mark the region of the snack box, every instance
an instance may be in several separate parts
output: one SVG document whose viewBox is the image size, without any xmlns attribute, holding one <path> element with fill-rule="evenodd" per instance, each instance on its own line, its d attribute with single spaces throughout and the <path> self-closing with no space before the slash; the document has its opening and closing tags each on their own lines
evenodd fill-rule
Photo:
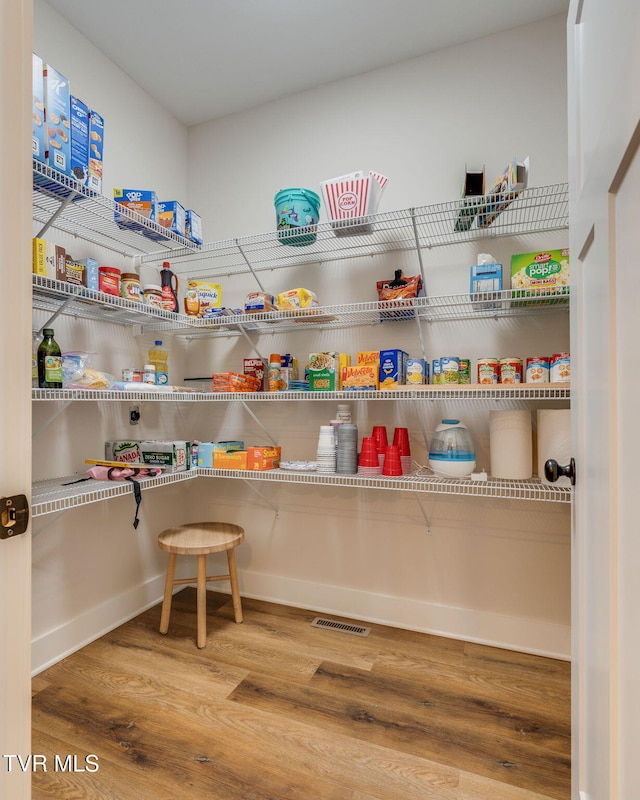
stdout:
<svg viewBox="0 0 640 800">
<path fill-rule="evenodd" d="M 569 248 L 513 255 L 511 259 L 511 282 L 512 298 L 551 293 L 567 294 L 569 290 L 570 273 Z M 535 303 L 539 305 L 553 303 L 555 298 L 551 298 Z M 512 301 L 512 306 L 521 306 L 526 304 Z"/>
<path fill-rule="evenodd" d="M 85 276 L 85 266 L 80 262 L 76 262 L 67 254 L 65 261 L 65 281 L 70 284 L 85 286 L 86 283 Z"/>
<path fill-rule="evenodd" d="M 474 310 L 482 310 L 496 308 L 500 304 L 496 302 L 497 296 L 493 293 L 501 291 L 503 287 L 503 265 L 499 263 L 493 263 L 487 264 L 474 265 L 470 267 L 470 291 L 471 299 L 474 304 Z"/>
<path fill-rule="evenodd" d="M 275 469 L 279 467 L 281 458 L 281 446 L 253 446 L 247 448 L 246 455 L 246 469 L 254 471 L 261 471 Z"/>
<path fill-rule="evenodd" d="M 142 458 L 140 448 L 140 442 L 133 440 L 112 440 L 105 442 L 105 461 L 112 461 L 134 463 L 142 463 Z"/>
<path fill-rule="evenodd" d="M 148 440 L 139 442 L 141 460 L 145 465 L 165 467 L 165 473 L 171 473 L 185 471 L 189 469 L 190 463 L 190 442 L 180 441 L 161 441 Z"/>
<path fill-rule="evenodd" d="M 243 374 L 252 376 L 258 380 L 258 387 L 255 391 L 265 391 L 265 376 L 267 375 L 268 367 L 267 360 L 260 358 L 243 358 Z"/>
<path fill-rule="evenodd" d="M 86 185 L 88 181 L 89 149 L 89 111 L 88 106 L 72 94 L 70 100 L 70 124 L 71 146 L 70 150 L 71 164 L 71 173 L 74 179 L 81 185 Z"/>
<path fill-rule="evenodd" d="M 130 212 L 143 217 L 152 222 L 156 222 L 156 211 L 157 203 L 155 191 L 132 189 L 114 188 L 114 195 L 115 204 L 114 220 L 121 229 L 128 229 L 142 232 L 146 228 Z"/>
<path fill-rule="evenodd" d="M 243 450 L 236 450 L 232 451 L 218 451 L 213 453 L 213 468 L 218 469 L 223 469 L 246 470 L 248 461 L 247 451 Z"/>
<path fill-rule="evenodd" d="M 158 201 L 156 211 L 156 221 L 162 227 L 180 236 L 185 237 L 185 225 L 186 215 L 184 207 L 177 201 Z"/>
<path fill-rule="evenodd" d="M 187 209 L 185 213 L 185 237 L 195 243 L 200 245 L 203 243 L 202 226 L 201 217 L 195 212 L 193 210 Z"/>
<path fill-rule="evenodd" d="M 394 389 L 406 383 L 406 361 L 408 354 L 404 351 L 397 349 L 380 351 L 380 360 L 379 377 L 381 389 Z"/>
<path fill-rule="evenodd" d="M 32 92 L 33 96 L 32 105 L 32 154 L 33 158 L 43 163 L 46 161 L 45 122 L 44 84 L 43 77 L 43 63 L 41 58 L 33 53 L 32 62 Z"/>
<path fill-rule="evenodd" d="M 59 72 L 49 65 L 43 65 L 45 119 L 46 123 L 45 136 L 45 163 L 51 168 L 71 177 L 70 117 L 70 96 L 68 79 Z"/>
<path fill-rule="evenodd" d="M 40 238 L 33 238 L 32 273 L 46 277 L 47 273 L 46 262 L 46 258 L 47 244 L 45 240 Z"/>
<path fill-rule="evenodd" d="M 379 386 L 379 377 L 378 368 L 373 365 L 362 364 L 362 365 L 347 366 L 342 369 L 342 382 L 341 387 L 342 391 L 354 391 L 377 390 Z"/>
<path fill-rule="evenodd" d="M 102 192 L 103 162 L 104 134 L 104 118 L 94 110 L 90 110 L 89 115 L 89 154 L 88 177 L 88 187 L 98 193 Z"/>
</svg>

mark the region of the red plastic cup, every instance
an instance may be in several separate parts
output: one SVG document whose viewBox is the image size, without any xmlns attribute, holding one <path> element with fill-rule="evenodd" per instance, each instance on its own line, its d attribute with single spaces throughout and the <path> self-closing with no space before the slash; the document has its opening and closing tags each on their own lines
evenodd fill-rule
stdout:
<svg viewBox="0 0 640 800">
<path fill-rule="evenodd" d="M 376 441 L 379 454 L 380 453 L 384 453 L 386 447 L 388 446 L 387 431 L 385 426 L 373 426 L 372 436 Z"/>
<path fill-rule="evenodd" d="M 409 434 L 408 429 L 403 427 L 404 428 L 395 428 L 394 433 L 393 444 L 398 446 L 401 456 L 410 456 Z"/>
<path fill-rule="evenodd" d="M 399 448 L 395 445 L 386 446 L 382 471 L 382 475 L 391 476 L 400 476 L 403 474 Z"/>
</svg>

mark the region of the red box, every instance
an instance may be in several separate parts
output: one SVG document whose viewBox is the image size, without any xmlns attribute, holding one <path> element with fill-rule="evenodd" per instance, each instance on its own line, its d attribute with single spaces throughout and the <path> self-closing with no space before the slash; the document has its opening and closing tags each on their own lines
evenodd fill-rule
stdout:
<svg viewBox="0 0 640 800">
<path fill-rule="evenodd" d="M 247 470 L 260 471 L 275 469 L 279 467 L 281 458 L 281 446 L 256 446 L 247 448 L 247 462 L 246 466 Z"/>
<path fill-rule="evenodd" d="M 249 375 L 255 377 L 259 382 L 258 387 L 256 391 L 265 391 L 265 377 L 268 373 L 268 365 L 266 359 L 256 358 L 245 358 L 243 361 L 243 371 L 245 375 Z"/>
</svg>

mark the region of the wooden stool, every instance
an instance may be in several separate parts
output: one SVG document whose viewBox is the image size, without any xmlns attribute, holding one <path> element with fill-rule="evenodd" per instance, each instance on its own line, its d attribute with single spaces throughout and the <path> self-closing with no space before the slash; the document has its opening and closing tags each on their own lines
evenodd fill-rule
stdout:
<svg viewBox="0 0 640 800">
<path fill-rule="evenodd" d="M 168 630 L 171 607 L 173 586 L 180 584 L 189 584 L 195 581 L 197 586 L 197 645 L 201 650 L 206 644 L 206 585 L 207 581 L 230 580 L 235 622 L 240 624 L 243 620 L 234 549 L 244 541 L 244 530 L 238 525 L 220 522 L 203 522 L 182 525 L 164 530 L 158 537 L 159 547 L 169 553 L 159 632 L 165 635 Z M 196 555 L 198 559 L 197 566 L 197 578 L 174 579 L 177 555 Z M 225 575 L 213 576 L 206 576 L 206 554 L 222 551 L 226 551 L 229 573 Z"/>
</svg>

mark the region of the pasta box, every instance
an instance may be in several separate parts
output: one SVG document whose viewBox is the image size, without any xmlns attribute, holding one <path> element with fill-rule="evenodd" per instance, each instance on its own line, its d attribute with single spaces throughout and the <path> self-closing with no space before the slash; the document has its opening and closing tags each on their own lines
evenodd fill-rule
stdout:
<svg viewBox="0 0 640 800">
<path fill-rule="evenodd" d="M 261 471 L 275 469 L 279 467 L 281 458 L 281 446 L 253 446 L 247 448 L 246 455 L 246 469 L 254 471 Z"/>
</svg>

